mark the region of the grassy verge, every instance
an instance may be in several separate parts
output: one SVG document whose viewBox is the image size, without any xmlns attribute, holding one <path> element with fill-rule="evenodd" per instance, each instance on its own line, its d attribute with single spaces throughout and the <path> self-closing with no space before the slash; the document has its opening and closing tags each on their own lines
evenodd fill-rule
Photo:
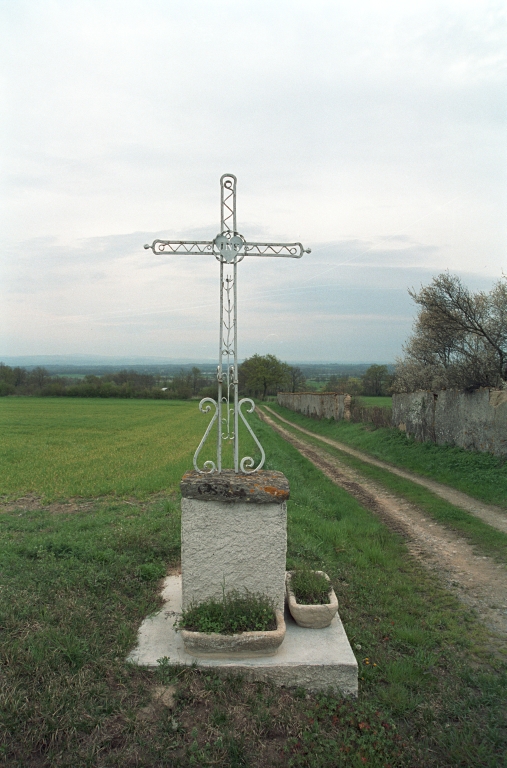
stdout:
<svg viewBox="0 0 507 768">
<path fill-rule="evenodd" d="M 0 593 L 1 713 L 0 764 L 10 766 L 68 766 L 109 765 L 98 758 L 101 750 L 107 751 L 116 737 L 125 742 L 135 706 L 146 688 L 145 676 L 129 669 L 124 661 L 127 650 L 135 643 L 137 625 L 160 605 L 155 582 L 166 572 L 167 564 L 179 559 L 179 516 L 175 503 L 161 502 L 151 506 L 147 515 L 142 508 L 130 504 L 97 502 L 95 509 L 67 515 L 44 510 L 27 513 L 18 510 L 0 515 L 1 534 L 0 565 L 3 586 Z"/>
<path fill-rule="evenodd" d="M 451 486 L 487 503 L 492 503 L 507 509 L 507 460 L 484 453 L 471 452 L 452 446 L 440 446 L 430 443 L 418 443 L 398 430 L 385 428 L 374 429 L 371 425 L 337 422 L 333 420 L 315 420 L 271 403 L 270 407 L 285 418 L 317 434 L 323 435 L 363 451 L 375 457 Z"/>
<path fill-rule="evenodd" d="M 159 498 L 145 504 L 103 499 L 83 510 L 66 515 L 47 509 L 23 513 L 22 507 L 0 515 L 1 733 L 0 763 L 13 768 L 164 766 L 303 766 L 310 768 L 369 765 L 375 767 L 499 766 L 507 744 L 505 706 L 506 666 L 488 651 L 488 636 L 471 614 L 410 559 L 403 542 L 262 423 L 254 424 L 269 457 L 269 467 L 284 471 L 290 481 L 288 565 L 324 569 L 332 578 L 340 603 L 340 612 L 360 666 L 360 700 L 347 702 L 332 694 L 309 696 L 302 690 L 285 690 L 192 669 L 183 672 L 163 663 L 157 673 L 124 664 L 141 620 L 159 606 L 159 577 L 179 558 L 179 516 L 176 504 Z M 175 684 L 174 708 L 153 701 L 157 686 Z"/>
<path fill-rule="evenodd" d="M 375 407 L 392 408 L 392 398 L 387 396 L 364 396 L 362 395 L 355 398 L 357 405 L 365 407 Z"/>
<path fill-rule="evenodd" d="M 481 553 L 492 557 L 500 562 L 507 563 L 507 534 L 492 527 L 473 515 L 455 506 L 423 487 L 406 479 L 393 474 L 387 470 L 374 466 L 307 435 L 303 435 L 283 422 L 283 427 L 292 432 L 295 436 L 308 442 L 336 457 L 342 462 L 382 485 L 388 490 L 406 499 L 417 506 L 435 520 L 462 535 Z"/>
</svg>

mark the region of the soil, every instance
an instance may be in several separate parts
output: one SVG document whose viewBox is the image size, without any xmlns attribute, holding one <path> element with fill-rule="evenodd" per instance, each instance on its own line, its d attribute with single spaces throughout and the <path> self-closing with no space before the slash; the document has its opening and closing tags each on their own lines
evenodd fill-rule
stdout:
<svg viewBox="0 0 507 768">
<path fill-rule="evenodd" d="M 88 510 L 96 506 L 98 500 L 71 499 L 59 502 L 44 503 L 41 498 L 32 493 L 14 500 L 7 500 L 0 498 L 0 513 L 20 512 L 18 513 L 46 510 L 55 513 L 70 513 Z"/>
<path fill-rule="evenodd" d="M 79 497 L 45 503 L 42 498 L 34 494 L 28 494 L 14 500 L 0 497 L 0 513 L 22 512 L 47 511 L 56 514 L 65 514 L 88 511 L 93 511 L 101 504 L 108 502 L 113 502 L 130 505 L 146 510 L 150 505 L 159 500 L 170 499 L 174 501 L 176 497 L 175 493 L 160 492 L 152 494 L 146 499 L 127 498 L 112 496 L 105 496 L 88 499 Z"/>
<path fill-rule="evenodd" d="M 389 527 L 402 535 L 411 554 L 428 569 L 436 573 L 444 585 L 464 603 L 475 611 L 487 627 L 496 634 L 507 637 L 507 566 L 496 562 L 491 558 L 477 554 L 474 549 L 463 537 L 431 519 L 415 505 L 388 491 L 380 484 L 362 475 L 325 451 L 297 437 L 267 415 L 266 410 L 287 424 L 311 436 L 316 437 L 369 463 L 373 463 L 397 474 L 424 485 L 420 477 L 373 459 L 366 454 L 305 430 L 280 417 L 270 409 L 256 409 L 261 418 L 336 484 L 351 494 L 364 506 L 380 517 Z M 456 506 L 485 519 L 483 515 L 474 511 L 478 505 L 487 509 L 497 521 L 505 518 L 505 512 L 500 509 L 483 505 L 462 493 L 441 484 L 427 481 L 445 490 L 445 498 Z"/>
</svg>

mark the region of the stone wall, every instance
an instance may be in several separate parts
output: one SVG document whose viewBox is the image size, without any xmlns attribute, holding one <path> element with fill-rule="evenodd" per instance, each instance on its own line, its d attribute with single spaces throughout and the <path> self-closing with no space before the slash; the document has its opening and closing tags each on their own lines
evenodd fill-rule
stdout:
<svg viewBox="0 0 507 768">
<path fill-rule="evenodd" d="M 507 390 L 480 389 L 474 392 L 468 393 L 455 390 L 445 390 L 437 392 L 421 391 L 393 395 L 393 425 L 405 431 L 419 441 L 430 441 L 440 444 L 453 444 L 469 450 L 475 450 L 492 453 L 499 456 L 507 455 Z"/>
<path fill-rule="evenodd" d="M 351 399 L 349 395 L 345 395 L 333 393 L 278 393 L 277 398 L 278 404 L 289 409 L 314 418 L 331 418 L 337 420 L 346 419 L 350 419 L 350 403 Z"/>
</svg>

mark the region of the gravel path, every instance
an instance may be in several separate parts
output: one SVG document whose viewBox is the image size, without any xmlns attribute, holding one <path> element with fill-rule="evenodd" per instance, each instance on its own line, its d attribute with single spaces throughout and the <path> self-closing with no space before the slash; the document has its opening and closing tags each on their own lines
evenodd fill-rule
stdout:
<svg viewBox="0 0 507 768">
<path fill-rule="evenodd" d="M 388 463 L 374 458 L 360 451 L 342 443 L 307 430 L 283 418 L 267 406 L 262 406 L 279 420 L 289 425 L 293 428 L 320 441 L 330 445 L 365 462 L 387 470 L 392 473 L 425 487 L 437 495 L 454 505 L 480 518 L 485 522 L 503 532 L 507 534 L 507 511 L 493 505 L 489 505 L 471 497 L 464 493 L 438 482 L 392 465 Z"/>
<path fill-rule="evenodd" d="M 335 483 L 351 494 L 364 506 L 380 517 L 389 527 L 402 535 L 406 541 L 410 552 L 427 568 L 437 573 L 443 584 L 464 603 L 473 608 L 488 627 L 503 636 L 507 636 L 507 566 L 497 563 L 491 558 L 476 554 L 473 547 L 462 537 L 426 516 L 417 506 L 388 491 L 381 485 L 352 469 L 326 451 L 304 441 L 273 420 L 265 411 L 268 410 L 280 420 L 312 436 L 316 435 L 292 424 L 264 406 L 265 410 L 257 409 L 260 417 Z M 364 460 L 392 471 L 391 465 L 370 458 L 358 451 L 326 438 L 318 438 Z M 461 506 L 451 494 L 444 497 L 457 506 Z M 410 472 L 402 472 L 410 480 L 414 479 Z M 465 494 L 458 494 L 473 502 Z M 436 483 L 440 490 L 444 487 Z"/>
</svg>

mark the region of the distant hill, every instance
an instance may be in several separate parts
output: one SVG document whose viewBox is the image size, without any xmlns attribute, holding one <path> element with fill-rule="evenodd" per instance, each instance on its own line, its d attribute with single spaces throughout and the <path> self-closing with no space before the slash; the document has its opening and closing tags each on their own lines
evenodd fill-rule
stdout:
<svg viewBox="0 0 507 768">
<path fill-rule="evenodd" d="M 199 362 L 192 358 L 175 358 L 136 356 L 127 357 L 73 354 L 75 355 L 46 355 L 0 356 L 0 362 L 10 366 L 34 367 L 39 366 L 98 366 L 128 367 L 140 365 L 195 365 Z M 212 363 L 211 359 L 206 363 Z"/>
<path fill-rule="evenodd" d="M 189 371 L 194 365 L 206 374 L 216 371 L 217 363 L 215 359 L 199 360 L 191 358 L 136 357 L 121 357 L 75 354 L 77 355 L 48 355 L 0 356 L 0 362 L 11 367 L 22 367 L 30 370 L 38 366 L 46 368 L 51 375 L 85 375 L 89 374 L 102 375 L 126 369 L 135 370 L 140 373 L 158 374 L 173 376 L 181 370 Z M 372 363 L 333 363 L 323 362 L 302 363 L 290 361 L 290 364 L 300 367 L 307 379 L 327 380 L 331 376 L 362 376 Z M 387 364 L 390 371 L 394 371 L 394 364 Z"/>
<path fill-rule="evenodd" d="M 25 356 L 0 356 L 0 362 L 11 367 L 21 367 L 30 370 L 37 367 L 43 367 L 52 375 L 79 375 L 83 376 L 88 374 L 101 375 L 117 372 L 121 370 L 134 370 L 140 373 L 174 376 L 182 370 L 190 370 L 193 366 L 197 367 L 204 373 L 213 373 L 216 369 L 216 361 L 195 361 L 191 359 L 173 359 L 154 357 L 119 357 L 84 355 L 29 355 Z"/>
<path fill-rule="evenodd" d="M 333 376 L 339 377 L 344 376 L 361 377 L 373 363 L 369 363 L 311 363 L 313 364 L 303 363 L 297 364 L 301 369 L 307 379 L 321 380 L 326 380 Z M 390 373 L 394 372 L 394 363 L 381 363 L 386 365 Z"/>
</svg>

